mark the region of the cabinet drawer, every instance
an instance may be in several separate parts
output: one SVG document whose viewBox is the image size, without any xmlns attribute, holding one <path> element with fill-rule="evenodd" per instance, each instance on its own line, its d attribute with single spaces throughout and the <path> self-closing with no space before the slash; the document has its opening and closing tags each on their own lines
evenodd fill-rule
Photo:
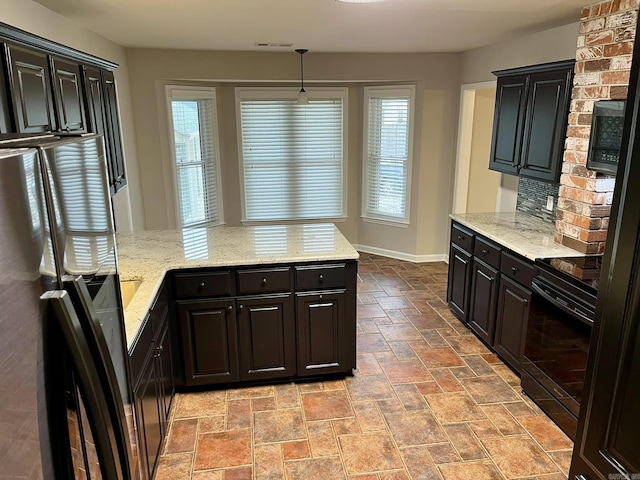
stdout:
<svg viewBox="0 0 640 480">
<path fill-rule="evenodd" d="M 476 237 L 475 241 L 474 250 L 473 252 L 475 257 L 483 261 L 489 265 L 495 268 L 499 268 L 500 260 L 500 250 L 499 246 L 492 243 L 485 239 L 480 237 Z"/>
<path fill-rule="evenodd" d="M 301 266 L 295 267 L 295 286 L 296 290 L 304 290 L 330 288 L 342 287 L 346 287 L 346 268 L 345 264 L 336 264 L 332 265 L 319 265 Z"/>
<path fill-rule="evenodd" d="M 176 294 L 177 298 L 204 297 L 227 296 L 232 295 L 232 280 L 230 271 L 221 271 L 217 272 L 181 273 L 175 274 Z"/>
<path fill-rule="evenodd" d="M 246 270 L 240 270 L 237 272 L 238 278 L 238 294 L 257 294 L 264 293 L 285 292 L 291 290 L 290 271 L 289 267 L 281 268 L 258 269 Z"/>
<path fill-rule="evenodd" d="M 531 288 L 531 282 L 537 273 L 537 269 L 532 264 L 518 258 L 505 252 L 502 252 L 501 257 L 501 265 L 500 269 L 501 273 L 516 281 L 527 288 Z"/>
<path fill-rule="evenodd" d="M 461 248 L 467 252 L 473 252 L 474 232 L 458 224 L 452 224 L 451 233 L 451 242 L 457 245 Z"/>
</svg>

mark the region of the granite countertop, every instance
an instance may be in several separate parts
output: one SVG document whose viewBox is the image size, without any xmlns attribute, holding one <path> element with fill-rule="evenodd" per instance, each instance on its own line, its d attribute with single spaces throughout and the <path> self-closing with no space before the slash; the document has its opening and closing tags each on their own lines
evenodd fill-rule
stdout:
<svg viewBox="0 0 640 480">
<path fill-rule="evenodd" d="M 124 312 L 127 346 L 131 348 L 146 315 L 167 271 L 178 269 L 318 261 L 328 261 L 358 259 L 359 254 L 333 224 L 305 224 L 301 225 L 278 225 L 243 227 L 216 227 L 118 233 L 116 237 L 118 254 L 120 281 L 137 280 L 142 282 Z"/>
<path fill-rule="evenodd" d="M 450 218 L 505 247 L 529 259 L 552 257 L 570 257 L 585 256 L 585 254 L 554 242 L 554 225 L 527 214 L 516 212 L 494 212 L 490 213 L 464 214 L 451 214 Z"/>
</svg>

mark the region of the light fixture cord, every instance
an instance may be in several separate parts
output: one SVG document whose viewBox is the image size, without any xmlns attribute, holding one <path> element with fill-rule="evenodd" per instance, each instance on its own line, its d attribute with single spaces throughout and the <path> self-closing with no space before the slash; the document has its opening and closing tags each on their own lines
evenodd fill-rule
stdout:
<svg viewBox="0 0 640 480">
<path fill-rule="evenodd" d="M 303 59 L 304 55 L 304 52 L 300 54 L 301 74 L 301 88 L 300 92 L 305 92 L 304 85 L 304 63 Z"/>
<path fill-rule="evenodd" d="M 297 49 L 294 51 L 300 55 L 300 59 L 301 81 L 301 86 L 300 93 L 306 93 L 304 89 L 304 62 L 303 58 L 304 54 L 308 52 L 308 50 L 306 49 Z"/>
</svg>

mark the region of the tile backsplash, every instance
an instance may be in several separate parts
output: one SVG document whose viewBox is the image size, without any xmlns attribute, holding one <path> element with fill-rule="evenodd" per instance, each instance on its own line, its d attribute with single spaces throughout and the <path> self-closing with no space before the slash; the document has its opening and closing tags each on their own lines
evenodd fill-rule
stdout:
<svg viewBox="0 0 640 480">
<path fill-rule="evenodd" d="M 519 178 L 516 210 L 539 218 L 553 224 L 557 218 L 555 212 L 557 204 L 559 189 L 559 184 L 544 182 L 522 177 Z M 553 196 L 554 200 L 553 205 L 553 209 L 550 211 L 546 209 L 548 196 Z"/>
</svg>

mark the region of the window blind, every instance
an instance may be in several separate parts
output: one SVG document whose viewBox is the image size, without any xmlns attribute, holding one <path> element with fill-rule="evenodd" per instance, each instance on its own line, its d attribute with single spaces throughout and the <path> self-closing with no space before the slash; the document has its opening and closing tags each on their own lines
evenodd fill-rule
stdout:
<svg viewBox="0 0 640 480">
<path fill-rule="evenodd" d="M 364 217 L 405 221 L 407 220 L 408 175 L 410 152 L 410 119 L 411 97 L 405 93 L 398 95 L 388 91 L 384 96 L 372 91 L 367 94 L 368 107 L 365 162 L 365 182 Z"/>
<path fill-rule="evenodd" d="M 299 104 L 293 99 L 240 99 L 240 109 L 242 154 L 244 181 L 245 221 L 293 220 L 343 217 L 343 136 L 343 98 L 314 100 L 311 96 L 308 104 Z"/>
<path fill-rule="evenodd" d="M 217 152 L 217 134 L 215 120 L 216 111 L 215 98 L 181 98 L 180 92 L 174 92 L 171 103 L 175 167 L 179 220 L 181 227 L 188 227 L 220 224 L 222 220 L 221 202 L 218 179 Z M 189 97 L 194 95 L 181 95 Z"/>
</svg>

